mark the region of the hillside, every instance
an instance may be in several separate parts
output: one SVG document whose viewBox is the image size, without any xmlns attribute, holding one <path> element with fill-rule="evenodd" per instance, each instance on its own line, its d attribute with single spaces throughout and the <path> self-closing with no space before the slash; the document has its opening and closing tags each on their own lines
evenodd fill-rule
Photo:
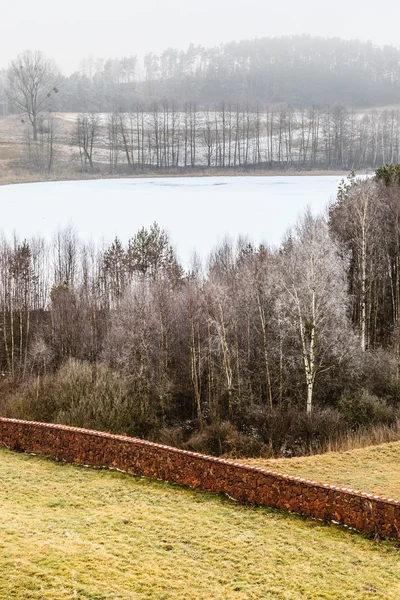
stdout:
<svg viewBox="0 0 400 600">
<path fill-rule="evenodd" d="M 400 133 L 400 110 L 395 105 L 379 110 L 372 109 L 355 111 L 338 105 L 308 109 L 298 109 L 280 104 L 255 107 L 213 105 L 204 110 L 189 108 L 178 111 L 173 106 L 157 104 L 151 113 L 143 109 L 130 112 L 80 114 L 76 113 L 43 113 L 37 141 L 32 141 L 32 133 L 24 118 L 19 115 L 0 116 L 0 183 L 52 179 L 70 179 L 106 176 L 134 176 L 157 173 L 170 174 L 245 174 L 302 173 L 366 171 L 386 163 L 399 161 Z"/>
<path fill-rule="evenodd" d="M 185 103 L 195 102 L 201 107 L 221 102 L 238 103 L 279 103 L 308 106 L 340 103 L 355 107 L 370 107 L 398 102 L 400 98 L 400 47 L 387 45 L 378 46 L 366 41 L 303 35 L 287 35 L 279 37 L 264 37 L 234 41 L 215 46 L 207 46 L 191 44 L 184 50 L 169 46 L 159 53 L 149 52 L 142 56 L 133 54 L 117 58 L 88 57 L 81 62 L 80 70 L 66 76 L 58 76 L 56 82 L 60 92 L 55 95 L 55 110 L 74 112 L 92 111 L 111 112 L 119 107 L 123 110 L 131 110 L 140 104 L 151 110 L 153 102 L 166 100 L 180 107 Z M 130 51 L 137 52 L 134 41 Z M 0 71 L 0 96 L 2 84 Z"/>
<path fill-rule="evenodd" d="M 287 459 L 273 459 L 269 460 L 257 459 L 246 459 L 247 464 L 256 464 L 260 466 L 282 472 L 348 487 L 400 499 L 400 442 L 379 445 L 343 452 L 332 452 L 320 455 Z"/>
<path fill-rule="evenodd" d="M 231 501 L 171 485 L 132 477 L 121 473 L 76 467 L 0 449 L 0 484 L 2 491 L 2 509 L 0 513 L 0 568 L 8 577 L 0 577 L 0 597 L 26 600 L 99 599 L 222 599 L 226 600 L 324 598 L 359 599 L 369 598 L 396 599 L 400 593 L 400 565 L 397 548 L 392 542 L 378 545 L 360 535 L 332 526 L 266 509 L 253 509 L 236 505 Z"/>
</svg>

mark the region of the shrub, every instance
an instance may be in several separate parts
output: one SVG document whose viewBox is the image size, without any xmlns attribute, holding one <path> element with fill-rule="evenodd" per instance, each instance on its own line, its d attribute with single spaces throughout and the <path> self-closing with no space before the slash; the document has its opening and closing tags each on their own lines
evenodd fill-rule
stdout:
<svg viewBox="0 0 400 600">
<path fill-rule="evenodd" d="M 339 409 L 344 416 L 347 422 L 353 427 L 382 424 L 387 425 L 391 425 L 395 423 L 397 415 L 395 409 L 387 404 L 385 400 L 381 399 L 367 390 L 361 389 L 354 394 L 344 393 L 341 397 L 339 403 Z"/>
<path fill-rule="evenodd" d="M 243 416 L 241 430 L 249 436 L 258 438 L 263 445 L 263 450 L 268 449 L 269 453 L 278 456 L 292 456 L 316 453 L 322 449 L 327 441 L 338 438 L 346 432 L 347 427 L 343 415 L 334 409 L 316 410 L 311 414 L 307 414 L 304 410 L 293 408 L 288 408 L 282 411 L 277 409 L 270 411 L 264 408 L 256 407 Z"/>
<path fill-rule="evenodd" d="M 29 381 L 19 388 L 7 401 L 6 412 L 8 416 L 86 427 L 111 431 L 133 431 L 135 426 L 135 416 L 134 403 L 130 394 L 129 385 L 125 379 L 105 365 L 92 365 L 74 360 L 69 360 L 55 373 Z"/>
<path fill-rule="evenodd" d="M 232 445 L 231 440 L 234 436 L 235 430 L 234 426 L 229 422 L 222 422 L 209 425 L 202 430 L 192 435 L 186 444 L 187 449 L 197 452 L 207 452 L 217 456 L 228 453 L 232 451 Z"/>
</svg>

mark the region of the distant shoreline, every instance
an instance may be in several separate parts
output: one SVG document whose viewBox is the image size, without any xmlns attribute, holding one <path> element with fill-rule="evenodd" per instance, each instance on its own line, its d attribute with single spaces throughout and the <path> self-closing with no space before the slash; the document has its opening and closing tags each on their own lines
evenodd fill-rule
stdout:
<svg viewBox="0 0 400 600">
<path fill-rule="evenodd" d="M 328 176 L 347 176 L 348 172 L 341 170 L 323 170 L 319 169 L 313 170 L 280 170 L 272 169 L 267 171 L 249 170 L 237 170 L 233 171 L 225 170 L 208 170 L 192 171 L 169 172 L 153 171 L 146 173 L 106 174 L 102 173 L 66 173 L 50 175 L 45 177 L 37 174 L 8 174 L 0 177 L 0 186 L 8 185 L 34 183 L 40 183 L 70 181 L 86 181 L 95 180 L 161 178 L 224 177 L 271 177 Z M 371 169 L 363 169 L 363 174 L 374 171 Z"/>
</svg>

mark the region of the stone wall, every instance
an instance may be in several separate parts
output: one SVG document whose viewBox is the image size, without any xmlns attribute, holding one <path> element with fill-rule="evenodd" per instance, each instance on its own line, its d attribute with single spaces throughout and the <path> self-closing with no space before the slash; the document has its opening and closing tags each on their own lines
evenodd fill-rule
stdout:
<svg viewBox="0 0 400 600">
<path fill-rule="evenodd" d="M 326 521 L 334 521 L 361 531 L 376 534 L 385 537 L 400 538 L 400 501 L 375 495 L 279 473 L 259 467 L 249 466 L 231 461 L 177 449 L 133 438 L 66 426 L 0 418 L 0 444 L 14 450 L 32 452 L 74 463 L 117 468 L 133 474 L 174 482 L 216 493 L 224 493 L 240 502 L 267 506 L 291 511 Z"/>
</svg>

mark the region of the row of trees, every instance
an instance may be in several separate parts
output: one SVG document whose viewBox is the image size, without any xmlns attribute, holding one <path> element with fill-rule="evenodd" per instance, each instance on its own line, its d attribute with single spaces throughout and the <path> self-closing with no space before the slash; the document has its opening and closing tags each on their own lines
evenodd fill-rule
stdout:
<svg viewBox="0 0 400 600">
<path fill-rule="evenodd" d="M 2 402 L 8 414 L 100 427 L 163 439 L 174 434 L 174 444 L 198 437 L 228 421 L 250 443 L 276 441 L 279 450 L 292 433 L 294 448 L 303 442 L 296 424 L 303 413 L 317 419 L 313 436 L 317 437 L 343 426 L 354 427 L 366 421 L 393 422 L 400 400 L 400 340 L 399 317 L 400 279 L 400 188 L 397 182 L 398 169 L 381 169 L 374 180 L 360 182 L 351 177 L 339 190 L 337 202 L 331 206 L 328 218 L 304 214 L 276 251 L 263 246 L 255 247 L 243 238 L 234 245 L 227 240 L 212 252 L 205 267 L 195 261 L 187 273 L 183 271 L 165 232 L 157 225 L 138 231 L 125 247 L 117 238 L 109 247 L 99 248 L 81 243 L 71 228 L 58 233 L 52 246 L 37 238 L 23 242 L 2 240 L 0 256 L 0 312 L 2 320 L 0 359 L 6 385 L 2 389 Z M 295 415 L 296 422 L 287 423 L 289 414 Z"/>
<path fill-rule="evenodd" d="M 68 147 L 68 165 L 82 172 L 137 173 L 156 170 L 173 171 L 184 169 L 246 170 L 291 169 L 301 170 L 324 169 L 341 169 L 345 170 L 374 168 L 385 162 L 394 163 L 400 160 L 400 111 L 396 110 L 358 114 L 348 111 L 341 106 L 295 111 L 290 107 L 268 107 L 263 110 L 242 106 L 223 105 L 201 112 L 191 103 L 180 112 L 166 103 L 159 106 L 155 105 L 151 113 L 146 112 L 140 107 L 133 113 L 81 114 L 69 120 L 70 132 L 66 137 L 60 119 L 41 112 L 35 122 L 35 138 L 31 124 L 24 125 L 23 154 L 25 164 L 36 170 L 47 172 L 64 169 L 65 155 Z"/>
<path fill-rule="evenodd" d="M 290 106 L 258 106 L 223 104 L 200 112 L 191 102 L 180 111 L 166 102 L 159 105 L 155 104 L 150 113 L 139 107 L 132 113 L 115 112 L 108 115 L 82 114 L 77 117 L 73 141 L 79 148 L 82 168 L 104 165 L 107 156 L 110 172 L 148 168 L 167 169 L 205 167 L 209 168 L 304 169 L 318 168 L 347 170 L 374 167 L 387 162 L 394 163 L 400 160 L 400 110 L 365 113 L 350 112 L 341 105 L 297 110 Z"/>
</svg>

